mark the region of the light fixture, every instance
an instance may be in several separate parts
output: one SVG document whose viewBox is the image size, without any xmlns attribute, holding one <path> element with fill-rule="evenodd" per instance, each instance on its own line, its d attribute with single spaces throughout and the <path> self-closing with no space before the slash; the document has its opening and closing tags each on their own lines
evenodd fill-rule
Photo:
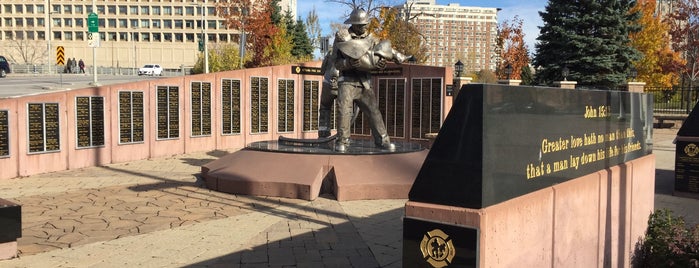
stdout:
<svg viewBox="0 0 699 268">
<path fill-rule="evenodd" d="M 455 63 L 454 68 L 456 73 L 456 77 L 461 77 L 462 71 L 463 73 L 464 64 L 459 60 Z"/>
<path fill-rule="evenodd" d="M 510 80 L 510 77 L 512 73 L 513 69 L 511 65 L 511 64 L 508 63 L 505 68 L 505 73 L 507 77 L 507 80 Z"/>
<path fill-rule="evenodd" d="M 630 74 L 629 74 L 631 82 L 632 81 L 634 81 L 638 74 L 638 71 L 637 70 L 633 65 L 630 69 Z"/>
<path fill-rule="evenodd" d="M 570 72 L 568 67 L 566 66 L 564 66 L 561 71 L 563 77 L 563 81 L 567 81 L 567 76 L 568 76 Z"/>
</svg>

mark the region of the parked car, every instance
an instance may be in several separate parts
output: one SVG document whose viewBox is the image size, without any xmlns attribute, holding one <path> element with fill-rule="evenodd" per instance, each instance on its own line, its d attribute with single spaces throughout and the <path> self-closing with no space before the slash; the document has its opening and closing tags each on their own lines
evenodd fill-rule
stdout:
<svg viewBox="0 0 699 268">
<path fill-rule="evenodd" d="M 0 78 L 3 78 L 7 76 L 7 74 L 11 73 L 10 67 L 9 63 L 4 56 L 0 56 Z"/>
<path fill-rule="evenodd" d="M 138 73 L 139 76 L 143 75 L 156 76 L 161 76 L 163 70 L 161 66 L 157 64 L 147 64 L 143 66 L 145 67 L 139 68 Z"/>
</svg>

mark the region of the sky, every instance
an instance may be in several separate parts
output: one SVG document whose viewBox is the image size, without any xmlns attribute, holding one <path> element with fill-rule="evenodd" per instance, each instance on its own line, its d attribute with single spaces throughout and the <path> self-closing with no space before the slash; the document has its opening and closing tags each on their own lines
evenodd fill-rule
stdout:
<svg viewBox="0 0 699 268">
<path fill-rule="evenodd" d="M 525 42 L 528 46 L 531 53 L 534 51 L 535 40 L 538 35 L 539 31 L 538 27 L 543 24 L 538 12 L 543 11 L 548 1 L 546 0 L 437 0 L 436 3 L 440 5 L 446 5 L 450 3 L 457 3 L 461 6 L 492 7 L 502 9 L 498 14 L 498 22 L 511 21 L 516 15 L 523 20 L 523 29 L 525 33 Z M 323 35 L 331 35 L 330 22 L 342 23 L 345 19 L 346 14 L 350 13 L 348 7 L 335 3 L 328 3 L 323 0 L 299 0 L 297 8 L 298 16 L 305 20 L 309 12 L 314 8 L 319 17 L 321 27 L 323 28 Z M 405 3 L 405 0 L 391 0 L 398 4 Z"/>
</svg>

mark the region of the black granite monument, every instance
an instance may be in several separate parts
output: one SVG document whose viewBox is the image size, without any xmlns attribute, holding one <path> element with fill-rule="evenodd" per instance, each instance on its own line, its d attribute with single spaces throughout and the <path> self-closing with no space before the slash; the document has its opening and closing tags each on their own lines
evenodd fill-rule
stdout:
<svg viewBox="0 0 699 268">
<path fill-rule="evenodd" d="M 679 195 L 684 195 L 690 197 L 699 198 L 699 110 L 696 105 L 682 125 L 677 134 L 676 143 L 675 172 L 675 193 Z"/>
<path fill-rule="evenodd" d="M 470 84 L 462 87 L 409 193 L 409 201 L 477 210 L 644 156 L 651 153 L 652 127 L 652 95 L 619 91 L 586 90 L 498 85 Z M 473 267 L 477 266 L 478 238 L 479 230 L 428 219 L 405 217 L 404 226 L 403 267 Z"/>
</svg>

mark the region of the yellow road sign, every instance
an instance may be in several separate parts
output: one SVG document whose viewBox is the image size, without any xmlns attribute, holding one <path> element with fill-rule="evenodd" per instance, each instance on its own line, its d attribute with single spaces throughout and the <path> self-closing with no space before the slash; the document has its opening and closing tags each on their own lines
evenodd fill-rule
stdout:
<svg viewBox="0 0 699 268">
<path fill-rule="evenodd" d="M 62 46 L 57 46 L 56 51 L 57 55 L 57 65 L 61 65 L 61 66 L 65 64 L 64 49 L 64 47 Z"/>
</svg>

